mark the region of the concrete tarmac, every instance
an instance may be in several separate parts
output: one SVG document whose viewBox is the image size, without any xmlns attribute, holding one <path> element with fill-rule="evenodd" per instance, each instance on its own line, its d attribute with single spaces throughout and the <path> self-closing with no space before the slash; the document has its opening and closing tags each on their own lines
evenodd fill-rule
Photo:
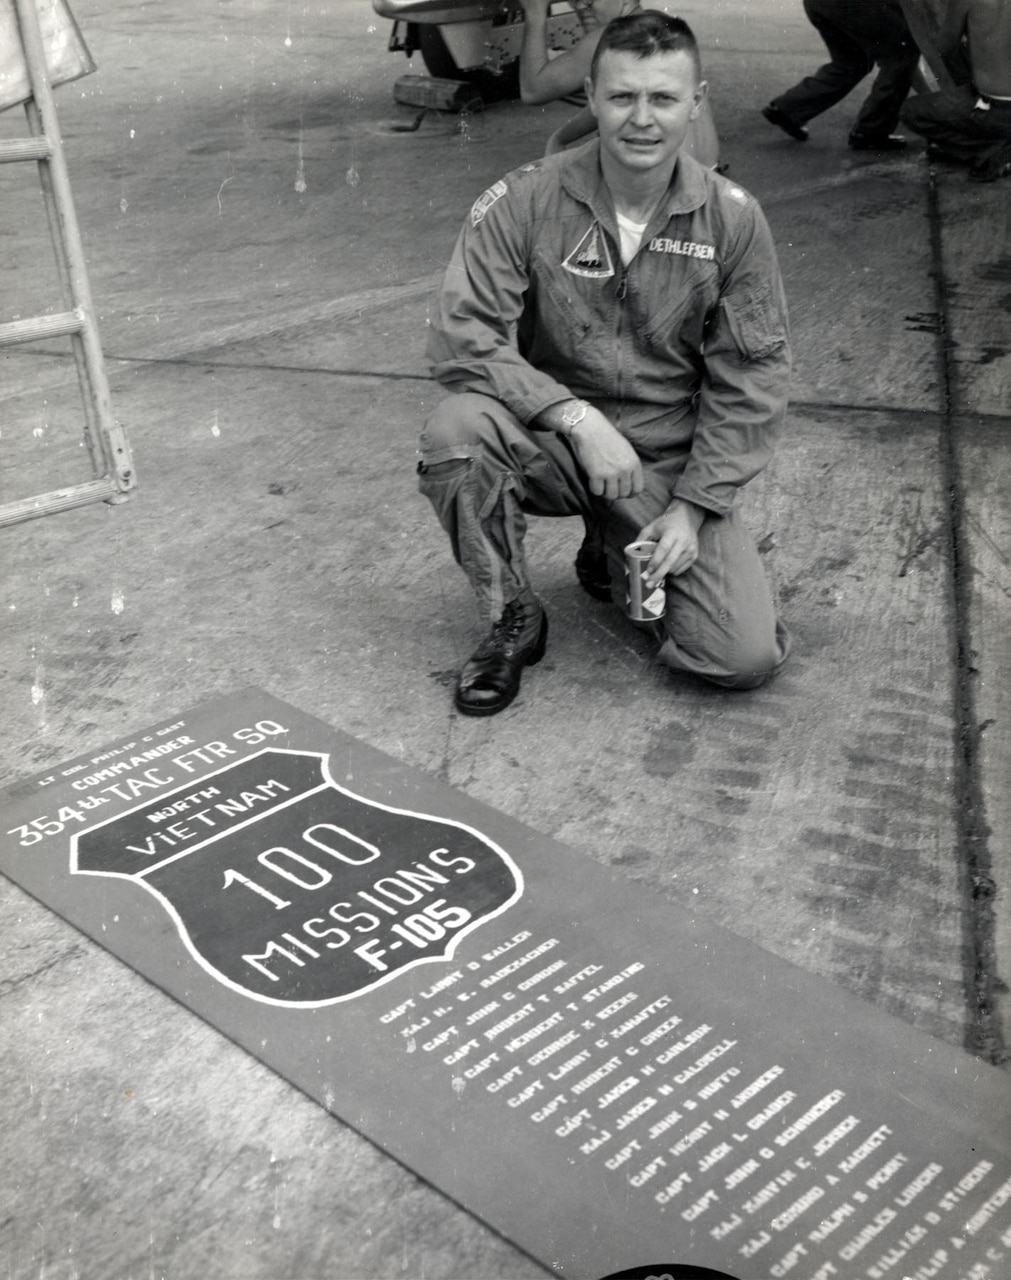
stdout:
<svg viewBox="0 0 1011 1280">
<path fill-rule="evenodd" d="M 100 70 L 56 94 L 117 414 L 130 439 L 141 484 L 126 504 L 83 508 L 0 530 L 3 564 L 0 777 L 9 783 L 227 691 L 254 684 L 627 874 L 647 893 L 687 907 L 895 1015 L 898 1038 L 909 1026 L 964 1049 L 969 1080 L 979 1061 L 1007 1070 L 1011 960 L 1011 626 L 1011 181 L 976 187 L 958 169 L 928 165 L 919 143 L 897 158 L 850 152 L 844 144 L 860 92 L 817 121 L 803 146 L 768 126 L 758 109 L 824 59 L 798 0 L 723 0 L 679 6 L 700 36 L 730 176 L 759 196 L 777 239 L 791 310 L 797 366 L 789 422 L 777 459 L 742 499 L 796 646 L 777 681 L 753 694 L 722 693 L 667 672 L 624 618 L 580 592 L 571 566 L 581 532 L 569 522 L 533 521 L 529 554 L 552 624 L 552 643 L 511 709 L 487 721 L 460 718 L 450 706 L 454 676 L 482 632 L 467 587 L 414 480 L 416 430 L 438 394 L 422 359 L 427 310 L 462 217 L 485 186 L 534 155 L 571 108 L 503 103 L 468 118 L 416 114 L 392 100 L 393 80 L 414 68 L 386 50 L 389 29 L 364 0 L 319 4 L 79 1 L 72 6 Z M 505 1280 L 549 1274 L 12 885 L 0 879 L 0 1120 L 8 1157 L 0 1174 L 0 1275 L 11 1280 L 389 1280 Z M 72 359 L 58 343 L 0 351 L 5 502 L 89 477 Z M 2 173 L 2 320 L 61 308 L 35 173 L 22 164 Z M 17 108 L 0 115 L 0 137 L 25 132 Z"/>
</svg>

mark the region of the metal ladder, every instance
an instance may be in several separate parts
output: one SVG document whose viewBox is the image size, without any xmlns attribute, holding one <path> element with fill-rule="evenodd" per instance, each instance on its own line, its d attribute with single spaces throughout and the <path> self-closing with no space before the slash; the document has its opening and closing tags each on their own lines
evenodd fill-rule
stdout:
<svg viewBox="0 0 1011 1280">
<path fill-rule="evenodd" d="M 124 502 L 136 479 L 126 434 L 113 418 L 110 395 L 86 269 L 84 251 L 75 214 L 37 8 L 38 0 L 14 0 L 30 94 L 24 103 L 30 136 L 0 142 L 0 163 L 36 161 L 62 290 L 62 311 L 0 324 L 0 348 L 60 337 L 71 338 L 85 414 L 84 437 L 89 451 L 94 479 L 0 505 L 0 525 L 7 525 L 98 501 Z"/>
</svg>

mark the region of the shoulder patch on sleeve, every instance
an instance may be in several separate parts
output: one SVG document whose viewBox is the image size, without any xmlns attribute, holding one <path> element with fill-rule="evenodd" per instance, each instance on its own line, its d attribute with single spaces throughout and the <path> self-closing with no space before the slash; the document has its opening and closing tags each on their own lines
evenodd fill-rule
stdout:
<svg viewBox="0 0 1011 1280">
<path fill-rule="evenodd" d="M 471 225 L 475 227 L 482 221 L 493 204 L 505 194 L 508 189 L 506 183 L 500 180 L 487 189 L 475 202 L 470 213 Z"/>
<path fill-rule="evenodd" d="M 727 189 L 728 194 L 733 198 L 741 202 L 745 202 L 747 199 L 747 194 L 739 187 L 731 185 Z"/>
</svg>

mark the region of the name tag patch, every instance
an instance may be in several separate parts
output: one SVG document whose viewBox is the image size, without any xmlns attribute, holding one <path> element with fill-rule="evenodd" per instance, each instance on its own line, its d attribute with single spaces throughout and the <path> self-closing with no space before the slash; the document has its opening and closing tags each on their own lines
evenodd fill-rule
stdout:
<svg viewBox="0 0 1011 1280">
<path fill-rule="evenodd" d="M 710 261 L 715 261 L 715 245 L 679 239 L 672 239 L 664 237 L 654 237 L 649 242 L 647 251 L 669 254 L 675 254 Z"/>
</svg>

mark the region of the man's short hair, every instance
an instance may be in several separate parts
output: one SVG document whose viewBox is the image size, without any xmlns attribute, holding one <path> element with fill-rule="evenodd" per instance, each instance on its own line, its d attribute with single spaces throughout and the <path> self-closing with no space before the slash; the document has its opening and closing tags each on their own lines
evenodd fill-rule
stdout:
<svg viewBox="0 0 1011 1280">
<path fill-rule="evenodd" d="M 634 53 L 641 59 L 668 52 L 686 52 L 692 60 L 698 81 L 702 78 L 701 58 L 694 33 L 683 19 L 655 10 L 639 10 L 628 15 L 614 19 L 604 28 L 593 55 L 590 71 L 590 80 L 595 82 L 601 57 L 608 50 Z"/>
</svg>

